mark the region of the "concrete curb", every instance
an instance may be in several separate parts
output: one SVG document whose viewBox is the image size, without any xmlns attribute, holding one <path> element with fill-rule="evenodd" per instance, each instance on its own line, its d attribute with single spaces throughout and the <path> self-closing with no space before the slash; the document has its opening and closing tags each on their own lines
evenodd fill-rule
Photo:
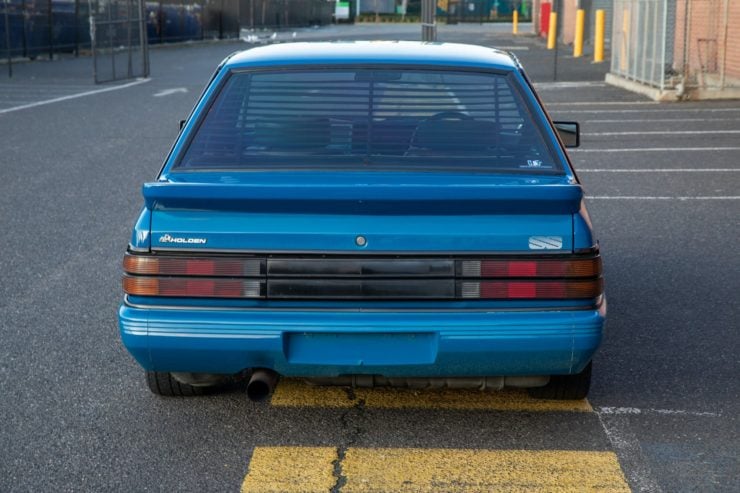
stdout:
<svg viewBox="0 0 740 493">
<path fill-rule="evenodd" d="M 635 81 L 629 80 L 615 74 L 607 73 L 605 79 L 605 83 L 633 92 L 647 96 L 655 101 L 664 102 L 673 102 L 681 100 L 699 101 L 706 100 L 735 100 L 740 99 L 740 87 L 733 87 L 721 89 L 715 88 L 684 88 L 678 87 L 674 89 L 669 89 L 661 90 Z"/>
</svg>

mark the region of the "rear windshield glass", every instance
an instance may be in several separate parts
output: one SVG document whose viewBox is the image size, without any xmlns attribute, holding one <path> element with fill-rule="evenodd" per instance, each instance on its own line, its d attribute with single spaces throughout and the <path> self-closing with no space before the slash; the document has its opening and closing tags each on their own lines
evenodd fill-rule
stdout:
<svg viewBox="0 0 740 493">
<path fill-rule="evenodd" d="M 233 73 L 223 86 L 176 167 L 182 169 L 327 169 L 331 168 L 373 170 L 467 170 L 495 172 L 560 173 L 561 168 L 546 145 L 526 106 L 506 76 L 490 73 L 420 70 L 331 69 Z"/>
</svg>

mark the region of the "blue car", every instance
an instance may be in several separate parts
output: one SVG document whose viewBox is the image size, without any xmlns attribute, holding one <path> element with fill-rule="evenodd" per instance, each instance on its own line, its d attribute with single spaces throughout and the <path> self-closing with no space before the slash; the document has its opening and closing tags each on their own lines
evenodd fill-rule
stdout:
<svg viewBox="0 0 740 493">
<path fill-rule="evenodd" d="M 606 312 L 600 255 L 584 203 L 584 192 L 563 148 L 578 145 L 578 124 L 551 121 L 516 58 L 496 49 L 457 44 L 401 42 L 339 42 L 271 45 L 234 54 L 222 62 L 183 127 L 156 180 L 143 186 L 144 203 L 124 258 L 123 301 L 118 314 L 123 344 L 145 370 L 149 389 L 160 395 L 193 395 L 228 379 L 245 379 L 249 397 L 262 400 L 273 391 L 280 375 L 306 378 L 318 383 L 361 386 L 527 388 L 535 398 L 582 399 L 589 390 L 592 357 L 601 341 Z"/>
</svg>

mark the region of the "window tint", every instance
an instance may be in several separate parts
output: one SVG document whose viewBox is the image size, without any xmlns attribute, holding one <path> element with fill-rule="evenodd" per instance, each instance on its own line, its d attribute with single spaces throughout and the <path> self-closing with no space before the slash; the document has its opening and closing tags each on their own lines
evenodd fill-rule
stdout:
<svg viewBox="0 0 740 493">
<path fill-rule="evenodd" d="M 487 73 L 417 70 L 334 69 L 317 71 L 298 70 L 233 74 L 223 87 L 177 167 L 187 169 L 325 169 L 330 168 L 380 170 L 463 170 L 545 173 L 560 172 L 528 110 L 506 76 Z"/>
</svg>

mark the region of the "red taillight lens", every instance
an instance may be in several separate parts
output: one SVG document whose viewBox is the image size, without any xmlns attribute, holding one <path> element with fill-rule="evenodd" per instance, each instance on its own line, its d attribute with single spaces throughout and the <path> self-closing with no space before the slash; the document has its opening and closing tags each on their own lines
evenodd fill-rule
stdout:
<svg viewBox="0 0 740 493">
<path fill-rule="evenodd" d="M 593 299 L 603 294 L 603 280 L 599 278 L 594 280 L 564 281 L 465 281 L 461 283 L 460 289 L 461 297 L 468 299 L 557 299 Z"/>
<path fill-rule="evenodd" d="M 459 272 L 462 277 L 515 278 L 532 278 L 536 277 L 545 278 L 598 277 L 601 273 L 601 261 L 600 257 L 585 259 L 545 259 L 523 260 L 469 260 L 461 261 Z"/>
<path fill-rule="evenodd" d="M 240 277 L 248 277 L 259 276 L 264 272 L 263 261 L 259 259 L 234 259 L 226 257 L 198 258 L 158 257 L 126 254 L 123 263 L 124 271 L 131 274 L 148 275 L 177 276 Z"/>
<path fill-rule="evenodd" d="M 535 300 L 593 299 L 603 294 L 602 266 L 600 256 L 588 258 L 497 259 L 469 260 L 459 261 L 458 276 L 464 278 L 459 283 L 458 296 L 468 299 Z"/>
<path fill-rule="evenodd" d="M 137 296 L 191 297 L 247 298 L 258 298 L 262 296 L 262 282 L 258 280 L 208 279 L 198 278 L 160 278 L 123 276 L 123 288 L 125 293 Z"/>
</svg>

